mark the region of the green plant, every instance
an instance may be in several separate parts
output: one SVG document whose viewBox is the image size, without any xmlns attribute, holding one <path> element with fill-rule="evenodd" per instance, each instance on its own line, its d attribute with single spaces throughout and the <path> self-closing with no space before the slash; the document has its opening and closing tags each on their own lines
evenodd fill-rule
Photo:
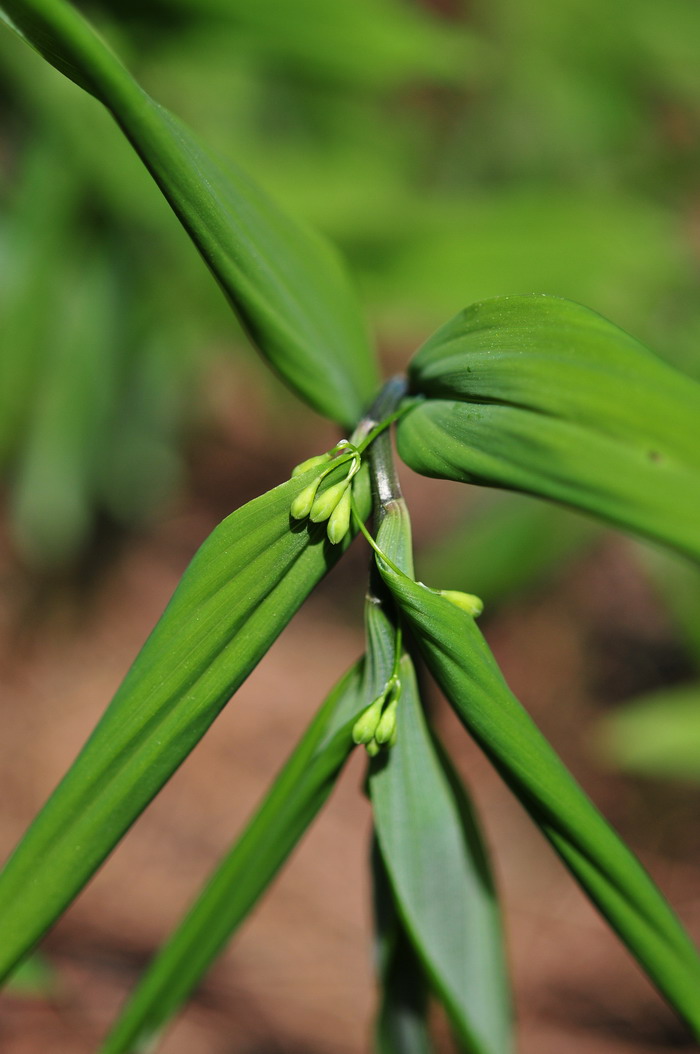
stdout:
<svg viewBox="0 0 700 1054">
<path fill-rule="evenodd" d="M 477 822 L 465 790 L 421 708 L 413 662 L 420 656 L 471 733 L 594 903 L 696 1036 L 700 1036 L 700 960 L 688 936 L 648 875 L 591 803 L 509 690 L 473 620 L 482 606 L 473 594 L 430 588 L 414 580 L 409 516 L 396 476 L 388 429 L 395 424 L 399 455 L 422 474 L 519 490 L 579 509 L 699 559 L 700 455 L 694 436 L 700 411 L 700 387 L 601 316 L 568 301 L 538 295 L 505 297 L 473 305 L 437 332 L 413 358 L 407 374 L 382 385 L 357 305 L 339 260 L 325 243 L 283 215 L 245 175 L 210 156 L 181 124 L 147 95 L 77 12 L 61 0 L 1 0 L 4 20 L 55 66 L 106 105 L 151 173 L 264 357 L 300 397 L 351 434 L 330 451 L 298 465 L 289 480 L 230 515 L 204 543 L 91 738 L 8 862 L 0 878 L 0 972 L 7 976 L 39 940 L 194 746 L 324 573 L 340 558 L 359 528 L 374 551 L 366 610 L 367 654 L 333 689 L 243 834 L 147 972 L 101 1049 L 107 1054 L 145 1048 L 167 1023 L 275 874 L 323 803 L 354 744 L 366 744 L 376 837 L 374 872 L 382 1001 L 376 1028 L 377 1049 L 388 1052 L 430 1049 L 425 1010 L 429 992 L 444 1005 L 461 1050 L 497 1054 L 510 1050 L 510 1009 L 498 906 Z"/>
</svg>

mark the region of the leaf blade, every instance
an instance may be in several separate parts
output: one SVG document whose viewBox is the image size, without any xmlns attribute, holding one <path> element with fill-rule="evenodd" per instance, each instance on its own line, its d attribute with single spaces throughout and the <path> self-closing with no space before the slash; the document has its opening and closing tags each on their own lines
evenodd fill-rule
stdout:
<svg viewBox="0 0 700 1054">
<path fill-rule="evenodd" d="M 306 527 L 290 530 L 289 505 L 309 477 L 302 476 L 281 485 L 233 513 L 211 535 L 196 554 L 170 602 L 84 748 L 0 873 L 0 916 L 3 920 L 3 940 L 0 949 L 0 976 L 4 976 L 62 912 L 144 808 L 188 754 L 321 577 L 349 545 L 350 538 L 332 548 L 321 529 L 312 532 Z M 368 498 L 365 490 L 359 500 L 366 511 Z"/>
<path fill-rule="evenodd" d="M 224 857 L 178 927 L 170 935 L 132 993 L 101 1048 L 101 1054 L 123 1054 L 148 1044 L 159 1034 L 186 999 L 275 876 L 325 802 L 352 748 L 351 725 L 362 705 L 362 664 L 356 664 L 331 692 L 230 852 Z"/>
<path fill-rule="evenodd" d="M 398 446 L 401 457 L 414 469 L 424 474 L 521 490 L 584 510 L 620 527 L 657 539 L 696 559 L 700 557 L 700 453 L 697 434 L 700 411 L 700 385 L 669 367 L 622 330 L 581 306 L 552 296 L 501 297 L 471 306 L 435 334 L 418 353 L 410 369 L 413 391 L 428 396 L 398 424 Z"/>
<path fill-rule="evenodd" d="M 429 667 L 464 724 L 557 851 L 577 881 L 609 922 L 665 997 L 694 1032 L 700 1036 L 700 1010 L 697 999 L 700 982 L 700 956 L 676 916 L 647 873 L 586 796 L 508 688 L 472 618 L 430 590 L 380 563 L 380 570 L 417 639 L 418 645 Z"/>
<path fill-rule="evenodd" d="M 48 62 L 97 97 L 110 111 L 155 180 L 239 316 L 251 339 L 286 383 L 317 410 L 348 428 L 356 424 L 378 384 L 378 372 L 355 296 L 335 251 L 314 233 L 289 218 L 235 165 L 225 166 L 203 149 L 189 130 L 142 90 L 79 13 L 62 0 L 1 0 L 0 13 Z"/>
<path fill-rule="evenodd" d="M 510 1049 L 510 1009 L 498 908 L 485 850 L 464 792 L 461 799 L 466 812 L 457 807 L 452 785 L 435 750 L 422 713 L 412 664 L 406 655 L 401 663 L 401 697 L 397 713 L 398 736 L 384 764 L 373 763 L 369 784 L 378 841 L 404 923 L 436 990 L 443 1000 L 466 1051 L 501 1054 Z"/>
</svg>

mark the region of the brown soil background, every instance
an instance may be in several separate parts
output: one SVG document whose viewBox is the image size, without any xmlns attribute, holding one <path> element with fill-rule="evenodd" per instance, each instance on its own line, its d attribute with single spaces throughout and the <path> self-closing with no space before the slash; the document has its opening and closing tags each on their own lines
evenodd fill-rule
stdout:
<svg viewBox="0 0 700 1054">
<path fill-rule="evenodd" d="M 366 549 L 357 542 L 350 555 L 317 590 L 194 752 L 45 942 L 45 952 L 58 971 L 58 987 L 50 1001 L 5 995 L 0 1002 L 1 1054 L 80 1054 L 94 1050 L 128 989 L 246 819 L 323 696 L 361 650 L 361 608 Z M 0 656 L 0 847 L 9 850 L 75 755 L 167 601 L 196 546 L 228 511 L 285 478 L 294 461 L 328 445 L 330 432 L 300 427 L 292 448 L 276 438 L 281 414 L 224 391 L 217 396 L 230 424 L 194 448 L 191 485 L 162 520 L 136 537 L 102 540 L 79 581 L 39 583 L 20 567 L 6 538 L 1 545 Z M 700 839 L 697 789 L 626 779 L 599 769 L 589 749 L 591 728 L 606 706 L 682 672 L 683 657 L 624 540 L 610 535 L 534 594 L 515 600 L 484 620 L 484 630 L 513 688 L 600 807 L 639 854 L 695 936 L 700 939 Z M 358 750 L 332 799 L 287 866 L 162 1043 L 162 1054 L 358 1054 L 370 1050 L 374 1001 L 368 873 L 369 808 L 360 791 L 365 763 Z M 437 696 L 430 700 L 437 723 L 479 805 L 503 897 L 522 1054 L 628 1054 L 697 1048 L 566 874 L 542 838 Z M 406 481 L 419 546 L 438 536 L 454 507 L 455 487 L 412 477 Z"/>
</svg>

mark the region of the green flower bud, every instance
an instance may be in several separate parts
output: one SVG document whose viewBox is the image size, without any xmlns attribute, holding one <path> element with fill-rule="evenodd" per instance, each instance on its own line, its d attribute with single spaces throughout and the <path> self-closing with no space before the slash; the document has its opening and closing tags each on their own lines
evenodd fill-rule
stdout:
<svg viewBox="0 0 700 1054">
<path fill-rule="evenodd" d="M 381 745 L 389 743 L 395 738 L 397 729 L 396 714 L 398 698 L 394 698 L 389 704 L 382 715 L 374 735 L 376 742 Z"/>
<path fill-rule="evenodd" d="M 478 617 L 482 612 L 484 607 L 483 601 L 479 597 L 475 595 L 453 590 L 439 590 L 439 594 L 456 606 L 461 609 L 474 618 Z"/>
<path fill-rule="evenodd" d="M 311 508 L 310 515 L 312 522 L 323 522 L 329 518 L 343 496 L 349 484 L 347 480 L 344 480 L 332 486 L 316 497 Z"/>
<path fill-rule="evenodd" d="M 339 544 L 348 532 L 350 527 L 351 509 L 351 487 L 348 486 L 342 496 L 332 513 L 329 519 L 327 529 L 327 535 L 332 544 Z"/>
<path fill-rule="evenodd" d="M 366 745 L 366 749 L 368 756 L 372 758 L 377 756 L 381 750 L 380 746 L 375 739 L 371 739 Z"/>
<path fill-rule="evenodd" d="M 313 468 L 323 466 L 330 460 L 331 456 L 328 452 L 323 454 L 315 456 L 305 460 L 295 466 L 291 473 L 291 478 L 294 478 L 305 473 Z"/>
<path fill-rule="evenodd" d="M 355 723 L 352 730 L 352 737 L 355 744 L 367 744 L 374 738 L 375 732 L 380 721 L 382 708 L 384 703 L 384 695 L 381 695 L 370 704 L 360 716 Z"/>
<path fill-rule="evenodd" d="M 299 493 L 292 503 L 290 509 L 291 516 L 295 519 L 303 519 L 307 517 L 311 511 L 319 484 L 320 479 L 316 479 Z"/>
</svg>

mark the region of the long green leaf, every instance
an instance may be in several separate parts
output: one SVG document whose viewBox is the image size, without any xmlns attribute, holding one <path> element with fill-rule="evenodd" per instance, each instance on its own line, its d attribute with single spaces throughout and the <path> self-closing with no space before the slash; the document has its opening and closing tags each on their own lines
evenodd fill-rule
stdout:
<svg viewBox="0 0 700 1054">
<path fill-rule="evenodd" d="M 381 560 L 380 569 L 414 635 L 430 669 L 460 717 L 579 882 L 664 995 L 694 1031 L 700 1037 L 700 958 L 681 924 L 644 869 L 589 800 L 507 686 L 472 618 L 445 598 L 394 571 Z"/>
<path fill-rule="evenodd" d="M 361 663 L 344 676 L 331 692 L 234 847 L 221 862 L 184 919 L 168 939 L 135 989 L 101 1049 L 102 1054 L 118 1054 L 148 1048 L 192 991 L 275 876 L 325 802 L 352 747 L 351 726 L 363 704 Z"/>
<path fill-rule="evenodd" d="M 454 773 L 449 778 L 426 727 L 411 659 L 404 654 L 400 668 L 401 693 L 397 713 L 397 742 L 371 764 L 369 786 L 377 838 L 402 921 L 435 991 L 444 1004 L 463 1049 L 478 1054 L 503 1054 L 510 1049 L 510 1006 L 498 906 L 482 840 L 463 789 L 458 803 L 453 786 Z M 368 700 L 377 696 L 390 676 L 394 662 L 395 630 L 388 614 L 392 603 L 376 603 L 387 590 L 380 580 L 375 596 L 369 596 L 366 607 Z M 382 501 L 378 539 L 390 558 L 409 570 L 412 566 L 410 522 L 404 501 L 397 495 Z M 378 439 L 372 454 L 372 470 L 379 475 L 391 451 L 388 435 Z M 383 487 L 375 484 L 381 500 Z"/>
<path fill-rule="evenodd" d="M 67 906 L 147 804 L 192 749 L 319 580 L 349 543 L 331 546 L 322 528 L 290 527 L 289 504 L 313 476 L 313 470 L 252 501 L 222 522 L 196 554 L 164 613 L 83 750 L 0 874 L 0 977 L 4 976 Z M 366 514 L 368 501 L 366 487 L 360 501 Z M 325 481 L 331 486 L 335 473 Z"/>
<path fill-rule="evenodd" d="M 426 474 L 526 491 L 588 511 L 614 524 L 658 540 L 700 559 L 700 384 L 674 370 L 617 327 L 579 305 L 551 296 L 502 297 L 471 306 L 442 328 L 419 351 L 410 368 L 412 391 L 427 396 L 398 426 L 399 454 L 413 469 Z"/>
<path fill-rule="evenodd" d="M 431 1054 L 433 1048 L 429 1036 L 427 1018 L 429 992 L 423 967 L 413 947 L 399 916 L 391 885 L 375 838 L 372 845 L 373 900 L 376 932 L 375 955 L 380 984 L 380 1001 L 375 1028 L 375 1054 Z"/>
<path fill-rule="evenodd" d="M 238 313 L 252 340 L 286 382 L 317 410 L 348 427 L 355 425 L 377 385 L 377 374 L 358 306 L 335 252 L 318 237 L 284 215 L 243 172 L 210 156 L 175 117 L 149 98 L 82 16 L 64 0 L 1 0 L 0 15 L 52 64 L 104 103 L 135 148 Z"/>
<path fill-rule="evenodd" d="M 420 705 L 411 659 L 405 656 L 401 668 L 402 693 L 397 713 L 398 738 L 385 761 L 373 764 L 369 782 L 377 837 L 403 920 L 436 990 L 441 994 L 465 1050 L 481 1054 L 503 1054 L 510 1049 L 510 1011 L 498 905 L 483 845 L 473 815 L 461 812 L 430 737 Z"/>
</svg>

